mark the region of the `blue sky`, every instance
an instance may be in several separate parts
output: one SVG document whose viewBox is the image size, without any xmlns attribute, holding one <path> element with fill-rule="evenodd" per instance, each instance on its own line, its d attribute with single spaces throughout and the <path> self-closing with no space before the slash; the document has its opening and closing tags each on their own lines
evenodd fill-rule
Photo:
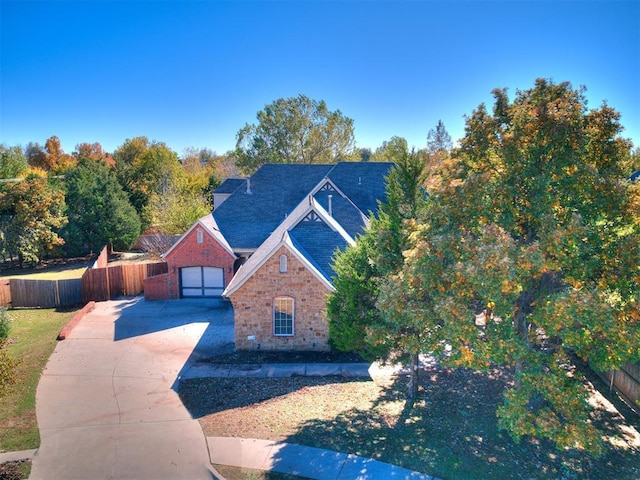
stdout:
<svg viewBox="0 0 640 480">
<path fill-rule="evenodd" d="M 209 148 L 221 154 L 235 146 L 235 134 L 247 123 L 256 123 L 256 113 L 275 99 L 305 94 L 354 119 L 357 146 L 374 149 L 396 134 L 418 148 L 425 147 L 428 132 L 441 118 L 455 141 L 464 134 L 464 117 L 482 102 L 492 106 L 491 89 L 508 87 L 511 99 L 517 90 L 531 88 L 537 76 L 586 86 L 590 107 L 597 108 L 604 100 L 622 114 L 623 134 L 640 146 L 640 1 L 455 1 L 371 2 L 291 1 L 287 2 L 151 1 L 0 1 L 0 142 L 13 146 L 36 142 L 43 144 L 52 134 L 60 138 L 64 150 L 71 153 L 79 142 L 100 142 L 106 151 L 113 151 L 127 139 L 142 135 L 165 143 L 180 155 L 186 147 Z"/>
</svg>

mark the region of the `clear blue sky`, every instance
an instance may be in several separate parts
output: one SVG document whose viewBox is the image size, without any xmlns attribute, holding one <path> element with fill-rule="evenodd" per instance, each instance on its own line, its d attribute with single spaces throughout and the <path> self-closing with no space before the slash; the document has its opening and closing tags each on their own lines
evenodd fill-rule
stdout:
<svg viewBox="0 0 640 480">
<path fill-rule="evenodd" d="M 455 141 L 464 134 L 464 117 L 482 102 L 492 105 L 491 89 L 507 86 L 512 99 L 517 89 L 531 88 L 537 76 L 586 86 L 590 107 L 596 108 L 605 100 L 623 115 L 624 135 L 640 146 L 640 1 L 511 1 L 315 2 L 121 1 L 1 1 L 0 142 L 13 146 L 36 142 L 43 144 L 51 135 L 58 135 L 66 152 L 72 152 L 79 142 L 99 142 L 109 152 L 137 135 L 164 142 L 180 155 L 186 147 L 209 148 L 221 154 L 235 146 L 236 132 L 247 123 L 256 123 L 256 113 L 278 98 L 307 95 L 354 119 L 357 146 L 375 148 L 394 135 L 404 136 L 412 146 L 425 147 L 427 133 L 441 118 Z"/>
</svg>

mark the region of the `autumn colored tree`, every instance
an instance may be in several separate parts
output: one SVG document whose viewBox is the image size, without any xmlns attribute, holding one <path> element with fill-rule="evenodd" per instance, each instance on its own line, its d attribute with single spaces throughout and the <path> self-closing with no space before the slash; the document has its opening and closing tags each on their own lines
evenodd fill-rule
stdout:
<svg viewBox="0 0 640 480">
<path fill-rule="evenodd" d="M 105 153 L 100 143 L 96 142 L 93 143 L 81 143 L 76 145 L 76 149 L 73 154 L 76 159 L 80 158 L 84 158 L 105 163 L 109 167 L 115 167 L 115 160 L 109 153 Z"/>
<path fill-rule="evenodd" d="M 247 173 L 253 172 L 261 165 L 267 163 L 331 163 L 352 155 L 354 148 L 353 120 L 343 115 L 339 110 L 330 111 L 324 101 L 312 100 L 303 94 L 296 97 L 278 99 L 257 113 L 258 124 L 246 125 L 238 132 L 235 155 L 237 166 Z"/>
<path fill-rule="evenodd" d="M 640 251 L 639 188 L 628 181 L 631 143 L 620 136 L 619 114 L 607 105 L 588 111 L 583 90 L 574 90 L 570 84 L 538 79 L 532 89 L 518 92 L 511 102 L 505 90 L 495 90 L 492 114 L 482 104 L 468 117 L 459 157 L 440 189 L 432 192 L 428 213 L 411 237 L 412 245 L 405 253 L 404 272 L 406 280 L 399 292 L 410 301 L 428 293 L 435 315 L 425 317 L 429 328 L 436 329 L 450 351 L 435 349 L 448 364 L 482 370 L 499 364 L 514 371 L 514 385 L 506 390 L 503 404 L 498 410 L 499 424 L 517 440 L 525 436 L 547 438 L 562 448 L 583 448 L 595 453 L 601 452 L 601 437 L 589 418 L 588 395 L 581 372 L 574 367 L 574 355 L 601 372 L 620 367 L 624 362 L 640 360 Z"/>
<path fill-rule="evenodd" d="M 65 224 L 67 220 L 63 212 L 65 203 L 63 192 L 57 189 L 51 188 L 46 179 L 38 176 L 29 176 L 25 180 L 3 185 L 0 189 L 0 250 L 5 258 L 17 258 L 21 266 L 25 263 L 38 264 L 45 256 L 64 243 L 58 232 Z"/>
</svg>

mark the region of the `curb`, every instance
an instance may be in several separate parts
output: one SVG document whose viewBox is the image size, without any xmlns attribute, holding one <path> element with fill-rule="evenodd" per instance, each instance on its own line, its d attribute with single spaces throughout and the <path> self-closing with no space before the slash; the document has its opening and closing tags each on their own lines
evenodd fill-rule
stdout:
<svg viewBox="0 0 640 480">
<path fill-rule="evenodd" d="M 247 377 L 258 378 L 277 378 L 297 376 L 327 376 L 334 375 L 346 377 L 370 377 L 369 368 L 371 364 L 365 363 L 319 363 L 315 364 L 292 363 L 288 364 L 196 364 L 186 369 L 178 380 L 184 380 L 202 378 L 243 378 Z"/>
<path fill-rule="evenodd" d="M 73 329 L 80 321 L 86 314 L 95 308 L 95 301 L 90 301 L 72 317 L 59 334 L 56 340 L 65 340 L 69 335 Z"/>
<path fill-rule="evenodd" d="M 31 460 L 36 453 L 37 449 L 29 450 L 10 452 L 0 453 L 0 464 L 6 462 L 25 460 Z"/>
<path fill-rule="evenodd" d="M 381 478 L 403 480 L 440 480 L 433 476 L 375 460 L 341 452 L 294 444 L 249 438 L 227 437 L 206 437 L 210 458 L 212 464 L 234 466 L 301 476 L 305 478 L 320 480 L 373 480 Z"/>
</svg>

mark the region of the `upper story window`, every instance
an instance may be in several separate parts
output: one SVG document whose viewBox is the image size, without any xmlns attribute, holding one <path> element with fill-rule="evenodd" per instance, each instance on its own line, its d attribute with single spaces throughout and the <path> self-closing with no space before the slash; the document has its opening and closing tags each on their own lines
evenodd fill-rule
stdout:
<svg viewBox="0 0 640 480">
<path fill-rule="evenodd" d="M 286 273 L 288 270 L 288 266 L 287 264 L 288 260 L 286 255 L 282 254 L 279 258 L 279 272 L 282 273 Z"/>
<path fill-rule="evenodd" d="M 197 242 L 198 244 L 202 244 L 203 242 L 203 231 L 199 229 L 198 229 L 196 233 L 197 237 Z"/>
<path fill-rule="evenodd" d="M 289 297 L 277 297 L 274 299 L 273 320 L 273 332 L 275 336 L 294 336 L 294 299 Z"/>
</svg>

